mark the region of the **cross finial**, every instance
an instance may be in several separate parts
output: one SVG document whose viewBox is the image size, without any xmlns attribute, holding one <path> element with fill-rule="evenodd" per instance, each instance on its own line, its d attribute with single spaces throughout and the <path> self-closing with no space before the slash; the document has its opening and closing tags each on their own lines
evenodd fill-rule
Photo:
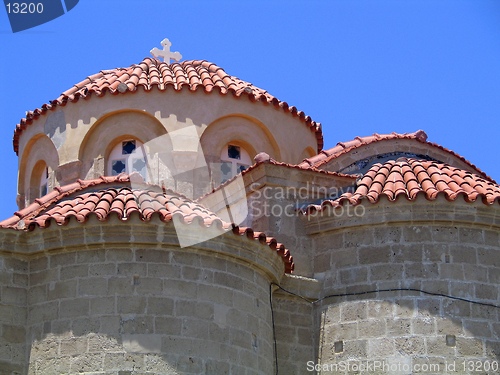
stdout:
<svg viewBox="0 0 500 375">
<path fill-rule="evenodd" d="M 171 42 L 166 37 L 161 43 L 162 47 L 163 45 L 163 50 L 161 50 L 155 47 L 149 52 L 155 57 L 161 57 L 166 64 L 170 64 L 170 60 L 172 59 L 176 61 L 177 63 L 182 57 L 182 55 L 178 52 L 170 52 L 170 50 Z"/>
</svg>

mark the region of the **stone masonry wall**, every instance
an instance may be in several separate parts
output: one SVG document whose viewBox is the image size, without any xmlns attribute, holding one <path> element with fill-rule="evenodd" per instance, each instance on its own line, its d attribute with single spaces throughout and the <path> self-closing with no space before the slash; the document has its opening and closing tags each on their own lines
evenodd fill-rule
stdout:
<svg viewBox="0 0 500 375">
<path fill-rule="evenodd" d="M 103 245 L 92 250 L 84 249 L 68 252 L 53 253 L 32 259 L 29 266 L 30 280 L 28 295 L 28 341 L 31 345 L 29 374 L 55 374 L 64 373 L 115 374 L 271 374 L 273 366 L 272 330 L 270 325 L 269 282 L 264 276 L 245 265 L 209 254 L 197 253 L 173 247 L 158 250 L 145 247 L 128 248 Z"/>
<path fill-rule="evenodd" d="M 316 356 L 315 350 L 316 344 L 314 313 L 313 305 L 297 298 L 285 295 L 281 292 L 276 292 L 273 297 L 274 314 L 277 343 L 277 350 L 279 374 L 302 374 L 307 373 L 306 368 L 306 362 L 315 360 Z"/>
<path fill-rule="evenodd" d="M 3 253 L 0 257 L 0 374 L 13 375 L 18 375 L 26 373 L 27 348 L 26 343 L 26 309 L 28 278 L 28 262 L 23 259 L 14 257 Z"/>
<path fill-rule="evenodd" d="M 329 232 L 315 237 L 315 271 L 318 276 L 324 278 L 323 296 L 395 288 L 411 288 L 454 296 L 485 303 L 500 304 L 498 289 L 500 278 L 500 252 L 499 231 L 460 223 L 453 225 L 443 225 L 432 222 L 428 225 L 397 224 L 361 225 Z M 445 369 L 446 364 L 456 363 L 456 373 L 469 373 L 468 366 L 470 362 L 500 361 L 500 326 L 497 308 L 409 291 L 393 291 L 346 297 L 328 298 L 321 303 L 318 310 L 321 334 L 319 360 L 323 364 L 339 364 L 343 361 L 376 360 L 412 365 L 422 369 L 431 364 L 439 365 L 441 370 L 434 373 L 448 373 Z"/>
</svg>

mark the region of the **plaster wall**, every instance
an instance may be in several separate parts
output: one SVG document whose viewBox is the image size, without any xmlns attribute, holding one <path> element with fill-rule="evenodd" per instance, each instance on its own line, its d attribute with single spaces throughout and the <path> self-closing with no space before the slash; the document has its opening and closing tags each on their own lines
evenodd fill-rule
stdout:
<svg viewBox="0 0 500 375">
<path fill-rule="evenodd" d="M 211 158 L 219 158 L 221 150 L 226 144 L 219 144 L 222 140 L 247 142 L 249 151 L 256 153 L 264 151 L 284 162 L 297 163 L 302 160 L 305 150 L 317 150 L 316 135 L 300 119 L 273 106 L 251 101 L 244 97 L 223 96 L 217 93 L 207 94 L 201 91 L 192 92 L 184 88 L 179 92 L 169 90 L 161 92 L 155 88 L 148 92 L 140 89 L 136 92 L 116 95 L 109 94 L 99 97 L 94 95 L 63 106 L 59 106 L 36 119 L 21 134 L 19 146 L 19 186 L 26 184 L 25 176 L 30 173 L 27 169 L 26 160 L 31 159 L 35 150 L 29 146 L 30 140 L 44 133 L 51 140 L 57 153 L 60 172 L 58 176 L 60 185 L 88 177 L 90 171 L 91 175 L 105 173 L 105 163 L 91 163 L 94 159 L 105 156 L 106 150 L 102 144 L 107 138 L 102 134 L 90 135 L 96 129 L 95 125 L 111 116 L 120 115 L 120 125 L 116 136 L 128 134 L 144 142 L 150 139 L 140 135 L 158 133 L 154 128 L 159 127 L 161 133 L 167 133 L 189 126 L 196 126 L 199 138 L 203 138 L 203 153 Z M 211 131 L 203 136 L 208 127 L 213 125 L 218 131 Z M 137 121 L 138 113 L 144 113 L 145 119 Z M 85 150 L 81 149 L 83 139 Z"/>
</svg>

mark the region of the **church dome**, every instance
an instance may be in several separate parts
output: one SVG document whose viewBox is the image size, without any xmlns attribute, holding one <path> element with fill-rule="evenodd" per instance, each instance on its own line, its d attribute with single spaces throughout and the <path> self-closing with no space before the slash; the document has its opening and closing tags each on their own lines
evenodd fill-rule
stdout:
<svg viewBox="0 0 500 375">
<path fill-rule="evenodd" d="M 302 111 L 298 111 L 297 108 L 277 99 L 266 91 L 257 87 L 250 83 L 228 74 L 220 67 L 213 63 L 203 60 L 194 60 L 168 64 L 155 58 L 146 57 L 140 64 L 134 64 L 129 67 L 104 70 L 92 75 L 65 91 L 56 99 L 32 111 L 28 111 L 25 116 L 17 126 L 14 135 L 14 150 L 17 154 L 19 150 L 19 138 L 26 126 L 30 124 L 41 115 L 53 110 L 58 106 L 63 106 L 70 102 L 75 102 L 89 97 L 93 94 L 100 97 L 108 92 L 113 95 L 124 94 L 128 92 L 136 92 L 141 88 L 145 91 L 150 91 L 155 88 L 160 91 L 171 90 L 180 91 L 186 88 L 193 92 L 201 89 L 206 93 L 218 92 L 222 95 L 231 94 L 235 97 L 246 97 L 253 102 L 260 102 L 266 105 L 270 104 L 301 119 L 310 130 L 315 132 L 319 151 L 323 145 L 323 136 L 320 124 L 314 121 Z"/>
</svg>

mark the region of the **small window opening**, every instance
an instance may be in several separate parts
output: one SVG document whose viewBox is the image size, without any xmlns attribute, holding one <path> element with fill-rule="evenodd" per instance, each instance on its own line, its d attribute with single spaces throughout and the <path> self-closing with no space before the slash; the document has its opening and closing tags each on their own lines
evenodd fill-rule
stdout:
<svg viewBox="0 0 500 375">
<path fill-rule="evenodd" d="M 130 140 L 122 142 L 122 153 L 123 155 L 127 155 L 131 154 L 135 151 L 136 147 L 136 143 L 135 140 Z"/>
<path fill-rule="evenodd" d="M 118 175 L 121 173 L 128 173 L 137 172 L 141 174 L 145 181 L 147 180 L 147 162 L 142 143 L 136 140 L 125 140 L 118 144 L 111 152 L 109 156 L 108 166 L 110 175 Z"/>
<path fill-rule="evenodd" d="M 229 144 L 224 147 L 221 153 L 221 181 L 222 183 L 228 180 L 247 169 L 252 163 L 250 157 L 248 153 L 243 147 L 233 144 Z"/>
</svg>

